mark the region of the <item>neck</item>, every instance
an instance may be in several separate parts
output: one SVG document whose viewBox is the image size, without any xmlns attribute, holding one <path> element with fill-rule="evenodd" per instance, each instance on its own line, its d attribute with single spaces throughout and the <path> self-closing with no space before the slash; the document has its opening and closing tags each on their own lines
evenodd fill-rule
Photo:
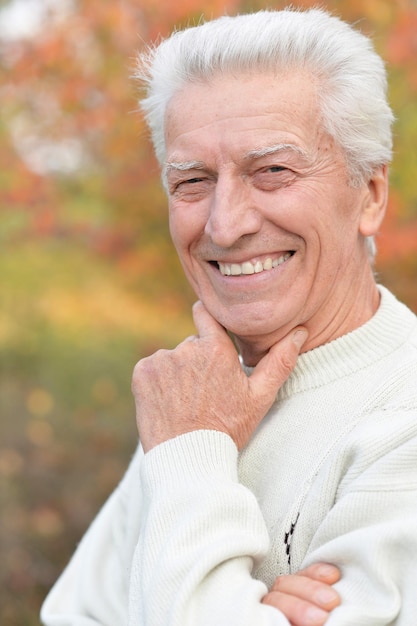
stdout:
<svg viewBox="0 0 417 626">
<path fill-rule="evenodd" d="M 252 367 L 256 365 L 268 352 L 271 347 L 298 326 L 303 326 L 309 331 L 309 336 L 302 349 L 303 353 L 325 344 L 358 328 L 371 319 L 378 309 L 380 297 L 371 269 L 370 276 L 360 285 L 351 285 L 349 292 L 340 296 L 338 303 L 332 300 L 331 308 L 328 312 L 325 305 L 314 315 L 308 319 L 301 317 L 293 323 L 279 328 L 274 332 L 264 336 L 249 337 L 235 336 L 235 342 L 245 364 Z M 353 302 L 350 294 L 354 294 Z"/>
</svg>

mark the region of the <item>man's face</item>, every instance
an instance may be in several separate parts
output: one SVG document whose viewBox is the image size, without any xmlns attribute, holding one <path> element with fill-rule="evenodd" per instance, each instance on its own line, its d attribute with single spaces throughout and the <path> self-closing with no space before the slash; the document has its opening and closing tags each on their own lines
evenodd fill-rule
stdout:
<svg viewBox="0 0 417 626">
<path fill-rule="evenodd" d="M 295 73 L 276 77 L 269 75 L 220 76 L 206 83 L 187 86 L 170 101 L 166 116 L 167 174 L 171 234 L 189 281 L 211 314 L 243 342 L 275 341 L 301 323 L 310 330 L 310 348 L 337 335 L 336 327 L 345 324 L 347 315 L 354 318 L 358 292 L 355 286 L 367 267 L 364 242 L 358 231 L 366 187 L 357 189 L 349 185 L 349 177 L 341 150 L 321 128 L 315 86 L 307 74 Z"/>
</svg>

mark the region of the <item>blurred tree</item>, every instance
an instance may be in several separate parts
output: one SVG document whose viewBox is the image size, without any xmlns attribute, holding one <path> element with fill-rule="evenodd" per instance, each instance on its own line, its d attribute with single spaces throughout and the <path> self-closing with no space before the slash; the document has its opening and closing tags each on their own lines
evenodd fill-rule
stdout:
<svg viewBox="0 0 417 626">
<path fill-rule="evenodd" d="M 80 242 L 97 255 L 109 258 L 120 267 L 123 277 L 132 288 L 139 288 L 154 297 L 169 293 L 171 299 L 186 297 L 187 307 L 191 298 L 167 237 L 165 199 L 159 185 L 159 175 L 141 118 L 135 112 L 136 89 L 130 78 L 134 65 L 133 56 L 141 41 L 153 40 L 168 33 L 173 24 L 185 24 L 199 19 L 201 12 L 210 17 L 226 10 L 255 9 L 264 4 L 255 0 L 205 1 L 203 10 L 195 0 L 180 3 L 128 0 L 105 2 L 101 0 L 85 0 L 74 5 L 65 19 L 46 24 L 31 38 L 3 41 L 0 49 L 3 113 L 0 129 L 2 144 L 0 185 L 3 241 L 5 245 L 17 236 L 22 240 L 47 237 Z M 391 79 L 391 100 L 400 117 L 396 127 L 396 159 L 391 173 L 395 200 L 390 207 L 391 216 L 381 239 L 381 263 L 384 269 L 392 256 L 391 235 L 402 242 L 401 257 L 409 257 L 415 249 L 409 235 L 402 241 L 402 235 L 414 229 L 417 211 L 417 193 L 413 180 L 417 165 L 416 137 L 417 133 L 417 67 L 416 54 L 417 10 L 411 1 L 370 0 L 365 6 L 360 0 L 335 0 L 328 5 L 345 18 L 359 23 L 366 32 L 374 34 L 378 49 L 387 60 Z M 408 302 L 415 304 L 414 295 L 402 294 Z M 306 0 L 299 6 L 313 6 L 314 2 Z M 276 7 L 285 6 L 285 2 L 274 2 Z"/>
<path fill-rule="evenodd" d="M 159 173 L 136 102 L 138 94 L 132 79 L 135 51 L 144 43 L 167 35 L 175 24 L 181 26 L 224 13 L 265 8 L 264 0 L 18 0 L 0 1 L 0 268 L 3 282 L 0 297 L 0 395 L 1 399 L 0 442 L 0 543 L 5 547 L 0 566 L 1 623 L 36 624 L 40 601 L 96 510 L 120 476 L 136 441 L 129 387 L 131 370 L 137 358 L 161 345 L 171 346 L 191 331 L 189 308 L 194 296 L 186 284 L 169 239 L 165 198 L 159 183 Z M 378 50 L 387 61 L 391 87 L 391 102 L 397 116 L 391 198 L 387 219 L 379 237 L 378 273 L 393 290 L 417 312 L 417 187 L 414 183 L 417 169 L 417 12 L 414 0 L 328 0 L 327 7 L 373 36 Z M 296 6 L 307 7 L 318 4 L 313 0 L 298 0 Z M 275 0 L 269 6 L 282 9 L 288 2 Z"/>
</svg>

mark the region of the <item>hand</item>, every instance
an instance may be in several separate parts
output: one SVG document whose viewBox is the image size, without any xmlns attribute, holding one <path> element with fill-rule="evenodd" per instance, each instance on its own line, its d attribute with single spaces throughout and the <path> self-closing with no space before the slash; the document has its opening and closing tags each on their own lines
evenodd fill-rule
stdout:
<svg viewBox="0 0 417 626">
<path fill-rule="evenodd" d="M 210 429 L 225 432 L 232 437 L 239 449 L 244 447 L 271 406 L 279 389 L 294 368 L 299 351 L 307 336 L 307 330 L 300 328 L 296 329 L 272 347 L 255 368 L 250 378 L 243 372 L 233 343 L 225 330 L 208 312 L 202 303 L 198 302 L 192 309 L 198 336 L 189 337 L 172 351 L 161 350 L 139 362 L 134 369 L 132 388 L 136 405 L 137 421 L 141 442 L 145 452 L 157 445 L 176 436 L 198 429 Z"/>
<path fill-rule="evenodd" d="M 340 596 L 331 586 L 340 579 L 339 570 L 334 566 L 327 564 L 315 564 L 293 575 L 281 576 L 277 578 L 270 592 L 261 601 L 278 609 L 286 616 L 292 626 L 322 626 L 326 621 L 331 611 L 340 604 Z"/>
</svg>

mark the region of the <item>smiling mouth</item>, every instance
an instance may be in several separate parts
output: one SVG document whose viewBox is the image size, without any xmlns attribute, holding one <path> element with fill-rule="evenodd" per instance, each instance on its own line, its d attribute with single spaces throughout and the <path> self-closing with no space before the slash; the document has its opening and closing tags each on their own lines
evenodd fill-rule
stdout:
<svg viewBox="0 0 417 626">
<path fill-rule="evenodd" d="M 258 260 L 254 262 L 250 261 L 246 261 L 242 263 L 232 263 L 212 262 L 219 270 L 223 276 L 234 276 L 258 274 L 265 271 L 269 271 L 286 262 L 294 253 L 292 250 L 275 258 L 271 257 L 268 257 L 263 261 Z"/>
</svg>

